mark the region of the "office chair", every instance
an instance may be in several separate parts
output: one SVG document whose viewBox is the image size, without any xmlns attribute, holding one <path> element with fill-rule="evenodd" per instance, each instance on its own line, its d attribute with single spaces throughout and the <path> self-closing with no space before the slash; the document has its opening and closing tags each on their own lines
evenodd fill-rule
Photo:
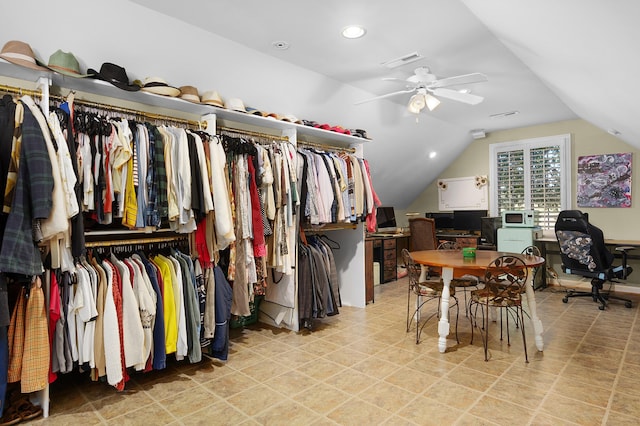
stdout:
<svg viewBox="0 0 640 426">
<path fill-rule="evenodd" d="M 419 343 L 422 330 L 432 317 L 440 318 L 440 300 L 442 295 L 443 283 L 441 280 L 425 281 L 421 282 L 419 279 L 419 269 L 407 249 L 403 249 L 402 254 L 403 260 L 407 269 L 409 280 L 407 310 L 407 327 L 406 331 L 409 332 L 414 318 L 416 322 L 416 344 Z M 459 310 L 458 301 L 455 295 L 455 288 L 450 286 L 450 297 L 455 303 L 450 302 L 449 309 L 456 307 L 456 326 L 455 330 L 456 336 L 456 340 L 459 344 L 458 333 L 458 322 Z M 436 301 L 437 305 L 437 310 L 429 315 L 423 322 L 421 318 L 421 310 L 429 301 Z M 415 308 L 412 312 L 411 301 L 411 297 L 412 293 L 416 296 Z"/>
<path fill-rule="evenodd" d="M 410 245 L 411 251 L 434 250 L 437 248 L 438 242 L 436 235 L 435 219 L 431 218 L 422 218 L 418 217 L 409 219 L 410 237 Z M 432 271 L 426 266 L 421 266 L 421 269 L 427 277 L 431 276 Z"/>
<path fill-rule="evenodd" d="M 476 309 L 474 315 L 470 316 L 472 328 L 471 344 L 473 342 L 474 328 L 478 327 L 477 322 L 477 309 L 481 309 L 483 318 L 480 330 L 483 342 L 485 361 L 488 361 L 489 321 L 489 310 L 495 308 L 500 309 L 500 329 L 501 333 L 500 340 L 502 340 L 503 329 L 502 310 L 506 310 L 506 330 L 508 343 L 510 347 L 510 339 L 508 315 L 513 313 L 517 319 L 516 324 L 522 324 L 521 329 L 526 362 L 528 363 L 528 358 L 524 322 L 523 296 L 527 282 L 528 270 L 524 261 L 515 256 L 505 255 L 494 259 L 487 268 L 484 275 L 484 288 L 471 291 L 470 312 L 475 304 Z"/>
<path fill-rule="evenodd" d="M 569 297 L 591 297 L 595 303 L 600 303 L 599 309 L 604 310 L 609 299 L 614 299 L 624 301 L 626 308 L 632 308 L 632 300 L 611 295 L 611 288 L 617 279 L 626 279 L 633 269 L 627 266 L 627 251 L 634 247 L 624 246 L 616 247 L 615 250 L 622 253 L 622 265 L 618 266 L 613 265 L 614 256 L 607 248 L 604 242 L 603 232 L 597 227 L 589 223 L 587 215 L 577 210 L 560 211 L 555 227 L 556 236 L 560 247 L 562 264 L 562 270 L 566 273 L 591 278 L 592 288 L 590 292 L 569 290 L 562 302 L 567 303 Z M 607 291 L 602 292 L 604 281 L 608 281 L 612 284 Z"/>
</svg>

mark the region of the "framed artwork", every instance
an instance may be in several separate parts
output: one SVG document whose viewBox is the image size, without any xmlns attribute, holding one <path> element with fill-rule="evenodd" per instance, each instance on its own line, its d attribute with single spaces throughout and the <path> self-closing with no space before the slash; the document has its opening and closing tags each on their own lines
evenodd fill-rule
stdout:
<svg viewBox="0 0 640 426">
<path fill-rule="evenodd" d="M 582 156 L 578 157 L 577 190 L 577 206 L 582 207 L 631 207 L 632 161 L 632 153 L 609 154 Z"/>
</svg>

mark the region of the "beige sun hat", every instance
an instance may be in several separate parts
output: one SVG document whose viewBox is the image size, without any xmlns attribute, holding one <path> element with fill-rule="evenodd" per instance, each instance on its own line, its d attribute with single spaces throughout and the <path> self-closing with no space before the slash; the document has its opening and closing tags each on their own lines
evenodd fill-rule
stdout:
<svg viewBox="0 0 640 426">
<path fill-rule="evenodd" d="M 170 86 L 166 81 L 159 77 L 146 77 L 141 89 L 143 91 L 165 96 L 176 97 L 180 95 L 180 91 L 178 88 Z"/>
<path fill-rule="evenodd" d="M 191 86 L 181 86 L 179 89 L 181 93 L 180 98 L 188 101 L 196 103 L 200 103 L 201 102 L 197 87 Z"/>
<path fill-rule="evenodd" d="M 43 62 L 36 58 L 35 54 L 29 44 L 16 40 L 11 40 L 4 45 L 0 53 L 0 58 L 12 63 L 18 65 L 36 70 L 45 71 L 49 71 L 49 69 L 45 67 Z"/>
<path fill-rule="evenodd" d="M 229 98 L 225 103 L 225 109 L 234 110 L 234 111 L 243 112 L 247 112 L 243 102 L 241 99 L 237 98 Z"/>
<path fill-rule="evenodd" d="M 220 107 L 224 107 L 223 101 L 217 91 L 208 91 L 203 94 L 201 98 L 201 102 L 207 104 Z"/>
</svg>

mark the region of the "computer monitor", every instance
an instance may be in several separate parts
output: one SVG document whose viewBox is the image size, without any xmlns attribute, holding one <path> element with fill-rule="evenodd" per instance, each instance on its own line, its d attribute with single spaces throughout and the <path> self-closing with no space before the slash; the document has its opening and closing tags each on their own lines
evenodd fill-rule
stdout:
<svg viewBox="0 0 640 426">
<path fill-rule="evenodd" d="M 397 226 L 395 215 L 394 207 L 378 207 L 376 215 L 377 229 L 378 232 L 396 232 Z"/>
<path fill-rule="evenodd" d="M 454 229 L 453 222 L 453 212 L 432 212 L 430 213 L 426 213 L 425 216 L 427 218 L 433 218 L 435 222 L 435 226 L 437 230 L 446 229 Z"/>
<path fill-rule="evenodd" d="M 453 226 L 455 230 L 471 232 L 477 232 L 481 231 L 481 218 L 487 216 L 487 210 L 455 210 L 453 220 Z"/>
<path fill-rule="evenodd" d="M 502 227 L 502 216 L 496 217 L 481 217 L 481 243 L 489 245 L 497 245 L 497 230 Z"/>
</svg>

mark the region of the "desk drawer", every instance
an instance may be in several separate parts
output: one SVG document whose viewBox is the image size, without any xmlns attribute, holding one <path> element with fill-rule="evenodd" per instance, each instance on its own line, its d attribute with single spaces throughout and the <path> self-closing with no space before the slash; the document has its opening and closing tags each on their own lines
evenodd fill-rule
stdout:
<svg viewBox="0 0 640 426">
<path fill-rule="evenodd" d="M 395 249 L 396 247 L 396 240 L 392 238 L 390 239 L 385 239 L 383 242 L 385 250 L 386 249 Z"/>
<path fill-rule="evenodd" d="M 374 248 L 378 248 L 382 246 L 382 241 L 380 239 L 377 239 L 373 240 L 373 246 Z"/>
<path fill-rule="evenodd" d="M 384 250 L 383 255 L 385 261 L 388 260 L 394 260 L 395 262 L 396 256 L 396 251 L 394 250 Z"/>
</svg>

